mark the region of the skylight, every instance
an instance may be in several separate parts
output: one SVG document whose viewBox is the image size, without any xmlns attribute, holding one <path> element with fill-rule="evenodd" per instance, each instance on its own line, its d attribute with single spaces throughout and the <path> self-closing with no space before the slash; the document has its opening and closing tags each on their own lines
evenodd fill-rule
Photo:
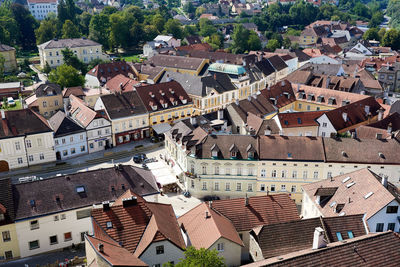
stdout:
<svg viewBox="0 0 400 267">
<path fill-rule="evenodd" d="M 113 222 L 109 221 L 107 222 L 106 223 L 106 227 L 109 229 L 113 227 L 112 223 Z"/>
<path fill-rule="evenodd" d="M 347 183 L 346 187 L 349 188 L 355 184 L 355 182 L 352 182 L 348 184 Z"/>
<path fill-rule="evenodd" d="M 344 216 L 345 214 L 345 212 L 342 212 L 338 215 L 340 216 Z"/>
<path fill-rule="evenodd" d="M 342 183 L 344 183 L 350 180 L 352 178 L 348 177 L 345 177 L 347 178 L 343 179 Z"/>
<path fill-rule="evenodd" d="M 367 199 L 374 194 L 372 193 L 374 192 L 370 192 L 368 193 L 363 197 L 366 199 Z"/>
<path fill-rule="evenodd" d="M 76 186 L 76 191 L 78 194 L 81 193 L 85 193 L 85 189 L 84 186 L 78 186 L 77 188 Z"/>
<path fill-rule="evenodd" d="M 331 203 L 330 206 L 331 207 L 333 207 L 336 203 L 336 201 L 335 201 Z"/>
</svg>

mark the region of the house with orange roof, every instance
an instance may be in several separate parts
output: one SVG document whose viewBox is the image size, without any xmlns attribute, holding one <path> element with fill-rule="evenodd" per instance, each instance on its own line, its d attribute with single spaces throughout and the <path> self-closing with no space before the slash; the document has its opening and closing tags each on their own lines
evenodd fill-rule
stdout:
<svg viewBox="0 0 400 267">
<path fill-rule="evenodd" d="M 400 214 L 400 191 L 395 185 L 389 182 L 387 176 L 380 176 L 366 168 L 313 183 L 303 185 L 302 218 L 341 216 L 345 215 L 364 214 L 364 222 L 368 225 L 370 232 L 381 232 L 390 230 L 395 232 L 399 232 L 400 224 L 398 217 Z"/>
<path fill-rule="evenodd" d="M 98 88 L 106 83 L 113 78 L 118 75 L 122 75 L 125 77 L 129 77 L 133 78 L 134 72 L 131 66 L 127 62 L 123 61 L 113 61 L 115 62 L 104 63 L 96 65 L 93 69 L 89 70 L 85 76 L 85 86 L 92 88 Z"/>
<path fill-rule="evenodd" d="M 112 206 L 110 203 L 103 203 L 102 208 L 92 209 L 93 237 L 103 243 L 116 243 L 127 252 L 150 266 L 161 266 L 169 262 L 176 263 L 183 257 L 183 252 L 186 246 L 182 233 L 171 205 L 152 202 L 148 202 L 143 198 L 129 190 L 128 190 L 117 199 Z"/>
<path fill-rule="evenodd" d="M 273 118 L 280 129 L 280 133 L 286 136 L 317 136 L 318 134 L 319 123 L 315 120 L 328 111 L 310 111 L 308 112 L 303 112 L 281 113 L 278 114 Z"/>
<path fill-rule="evenodd" d="M 241 250 L 243 246 L 243 243 L 231 220 L 213 209 L 210 201 L 210 204 L 204 203 L 200 204 L 177 219 L 184 234 L 187 246 L 192 246 L 197 249 L 204 248 L 210 250 L 217 250 L 219 255 L 223 257 L 227 266 L 239 266 L 241 263 Z"/>
</svg>

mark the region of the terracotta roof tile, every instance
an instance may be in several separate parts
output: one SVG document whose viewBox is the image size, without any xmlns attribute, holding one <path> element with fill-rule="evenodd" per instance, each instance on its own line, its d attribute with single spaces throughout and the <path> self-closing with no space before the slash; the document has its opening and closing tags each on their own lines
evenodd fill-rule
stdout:
<svg viewBox="0 0 400 267">
<path fill-rule="evenodd" d="M 262 95 L 269 99 L 271 103 L 275 105 L 276 107 L 280 108 L 289 104 L 295 101 L 296 101 L 295 95 L 290 82 L 286 80 L 279 82 L 272 86 L 268 88 L 264 89 L 260 91 Z"/>
<path fill-rule="evenodd" d="M 126 77 L 128 77 L 134 73 L 131 67 L 127 62 L 123 61 L 113 61 L 115 62 L 105 63 L 99 64 L 97 65 L 87 73 L 88 75 L 95 76 L 99 81 L 104 82 L 108 81 L 114 77 L 118 75 L 122 75 Z"/>
<path fill-rule="evenodd" d="M 374 215 L 393 200 L 398 199 L 400 195 L 398 189 L 393 185 L 388 182 L 388 186 L 389 190 L 381 184 L 381 178 L 371 171 L 367 169 L 363 169 L 337 176 L 331 179 L 324 180 L 309 184 L 303 185 L 304 192 L 310 197 L 311 201 L 316 201 L 317 197 L 315 194 L 319 188 L 330 187 L 338 187 L 334 195 L 323 202 L 319 205 L 315 204 L 324 217 L 338 216 L 339 214 L 352 215 L 361 213 L 366 215 L 367 220 Z M 336 210 L 336 206 L 341 204 L 343 206 L 340 210 Z M 371 191 L 372 193 L 369 197 L 365 198 Z M 390 190 L 394 190 L 392 195 Z"/>
<path fill-rule="evenodd" d="M 390 231 L 383 233 L 366 235 L 349 240 L 345 242 L 341 241 L 329 244 L 324 248 L 316 250 L 308 249 L 256 262 L 246 265 L 246 267 L 267 266 L 289 266 L 298 267 L 321 266 L 339 267 L 348 266 L 356 267 L 375 266 L 380 266 L 395 267 L 400 266 L 400 255 L 398 252 L 400 249 L 400 238 L 399 234 Z"/>
<path fill-rule="evenodd" d="M 86 237 L 90 245 L 97 255 L 104 259 L 113 266 L 127 266 L 131 267 L 135 266 L 149 266 L 127 250 L 119 245 L 118 243 L 104 240 L 95 237 L 87 236 Z M 101 243 L 103 246 L 103 252 L 99 251 L 98 247 Z"/>
<path fill-rule="evenodd" d="M 281 124 L 282 128 L 303 127 L 313 126 L 317 126 L 319 125 L 316 120 L 318 118 L 323 114 L 327 112 L 328 111 L 311 111 L 309 112 L 303 112 L 283 113 L 279 113 L 278 116 L 279 120 Z"/>
<path fill-rule="evenodd" d="M 158 54 L 149 59 L 146 63 L 161 67 L 184 69 L 193 70 L 199 70 L 200 66 L 204 64 L 205 59 L 201 58 L 187 57 L 176 56 L 166 55 L 162 55 Z"/>
<path fill-rule="evenodd" d="M 82 127 L 86 128 L 93 120 L 97 115 L 97 112 L 93 110 L 86 106 L 86 104 L 79 98 L 74 95 L 70 95 L 69 97 L 71 105 L 70 111 L 69 112 L 71 113 L 71 117 L 79 123 Z"/>
<path fill-rule="evenodd" d="M 186 232 L 189 237 L 191 243 L 196 249 L 203 248 L 209 249 L 219 238 L 224 238 L 233 242 L 243 247 L 243 244 L 234 226 L 230 220 L 221 214 L 209 207 L 206 203 L 202 203 L 178 218 L 178 221 L 181 226 Z"/>
<path fill-rule="evenodd" d="M 367 234 L 363 221 L 363 214 L 358 215 L 327 217 L 323 217 L 299 220 L 288 222 L 263 226 L 257 235 L 257 240 L 262 252 L 263 257 L 266 258 L 274 257 L 301 250 L 311 248 L 313 244 L 313 235 L 316 227 L 320 227 L 324 230 L 325 240 L 330 243 L 339 241 L 336 235 L 337 231 L 342 234 L 343 239 L 349 239 L 348 231 L 352 232 L 354 237 L 358 237 Z"/>
<path fill-rule="evenodd" d="M 71 95 L 78 96 L 76 97 L 81 97 L 85 96 L 85 94 L 82 87 L 80 86 L 76 86 L 78 87 L 68 87 L 64 89 L 62 93 L 64 98 L 66 98 L 70 96 Z"/>
<path fill-rule="evenodd" d="M 105 88 L 107 89 L 111 92 L 124 92 L 133 91 L 135 88 L 135 86 L 140 84 L 139 82 L 123 75 L 124 74 L 118 74 L 112 78 L 105 83 Z"/>
<path fill-rule="evenodd" d="M 226 217 L 230 219 L 238 232 L 248 231 L 258 226 L 290 221 L 299 219 L 299 217 L 295 202 L 286 194 L 277 194 L 273 195 L 250 197 L 248 199 L 248 206 L 245 205 L 245 198 L 241 198 L 212 201 L 212 208 Z"/>
</svg>

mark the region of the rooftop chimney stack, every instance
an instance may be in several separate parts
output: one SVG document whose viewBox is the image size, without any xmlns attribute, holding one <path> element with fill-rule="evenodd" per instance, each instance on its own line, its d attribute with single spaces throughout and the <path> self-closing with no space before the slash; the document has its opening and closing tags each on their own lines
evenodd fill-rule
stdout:
<svg viewBox="0 0 400 267">
<path fill-rule="evenodd" d="M 318 249 L 326 247 L 327 243 L 324 238 L 324 230 L 320 227 L 316 227 L 314 232 L 313 245 L 312 249 Z"/>
<path fill-rule="evenodd" d="M 384 187 L 387 188 L 388 186 L 388 176 L 386 175 L 385 174 L 382 178 L 381 182 Z"/>
<path fill-rule="evenodd" d="M 245 206 L 248 206 L 249 204 L 249 200 L 247 195 L 246 193 L 245 202 Z"/>
<path fill-rule="evenodd" d="M 104 253 L 104 245 L 101 243 L 99 243 L 98 246 L 98 250 L 100 253 Z"/>
<path fill-rule="evenodd" d="M 209 218 L 209 214 L 207 210 L 205 213 L 205 219 L 208 219 Z"/>
</svg>

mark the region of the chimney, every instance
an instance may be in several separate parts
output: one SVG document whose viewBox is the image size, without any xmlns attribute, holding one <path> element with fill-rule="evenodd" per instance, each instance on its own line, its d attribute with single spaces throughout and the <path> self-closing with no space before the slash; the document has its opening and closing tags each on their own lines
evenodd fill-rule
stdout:
<svg viewBox="0 0 400 267">
<path fill-rule="evenodd" d="M 324 230 L 320 227 L 316 227 L 314 232 L 313 245 L 312 249 L 318 249 L 326 247 L 327 243 L 324 239 Z"/>
<path fill-rule="evenodd" d="M 331 81 L 330 77 L 327 77 L 326 80 L 326 87 L 324 88 L 329 88 L 330 82 Z"/>
<path fill-rule="evenodd" d="M 103 209 L 103 211 L 107 211 L 110 210 L 110 206 L 109 201 L 105 201 L 102 203 Z"/>
<path fill-rule="evenodd" d="M 1 110 L 1 115 L 2 119 L 6 119 L 5 115 L 5 111 L 3 110 Z"/>
<path fill-rule="evenodd" d="M 367 105 L 363 108 L 365 109 L 365 113 L 368 114 L 370 111 L 370 106 Z"/>
<path fill-rule="evenodd" d="M 98 250 L 100 253 L 104 253 L 104 245 L 101 243 L 99 243 L 98 246 Z"/>
<path fill-rule="evenodd" d="M 195 117 L 190 117 L 190 123 L 194 126 L 197 124 L 196 121 Z"/>
<path fill-rule="evenodd" d="M 210 217 L 208 211 L 206 211 L 205 214 L 205 219 L 208 219 Z"/>
<path fill-rule="evenodd" d="M 245 200 L 245 206 L 247 207 L 249 204 L 249 200 L 247 195 L 246 193 Z"/>
<path fill-rule="evenodd" d="M 388 176 L 386 175 L 385 174 L 382 178 L 381 182 L 384 187 L 387 188 L 388 186 Z"/>
<path fill-rule="evenodd" d="M 209 208 L 212 208 L 212 201 L 213 200 L 209 201 Z"/>
<path fill-rule="evenodd" d="M 218 116 L 218 120 L 222 120 L 223 118 L 223 110 L 218 110 L 217 114 Z"/>
<path fill-rule="evenodd" d="M 123 206 L 124 208 L 133 206 L 137 205 L 137 197 L 131 196 L 133 197 L 127 198 L 122 200 Z"/>
<path fill-rule="evenodd" d="M 383 118 L 384 113 L 384 109 L 382 108 L 381 107 L 378 111 L 378 121 L 382 120 Z"/>
<path fill-rule="evenodd" d="M 355 132 L 351 132 L 351 137 L 352 139 L 356 139 L 356 132 L 354 131 Z"/>
<path fill-rule="evenodd" d="M 342 115 L 344 121 L 346 122 L 347 120 L 348 114 L 345 112 L 343 112 Z"/>
<path fill-rule="evenodd" d="M 392 131 L 392 123 L 389 123 L 387 129 L 387 131 L 390 135 Z"/>
</svg>

